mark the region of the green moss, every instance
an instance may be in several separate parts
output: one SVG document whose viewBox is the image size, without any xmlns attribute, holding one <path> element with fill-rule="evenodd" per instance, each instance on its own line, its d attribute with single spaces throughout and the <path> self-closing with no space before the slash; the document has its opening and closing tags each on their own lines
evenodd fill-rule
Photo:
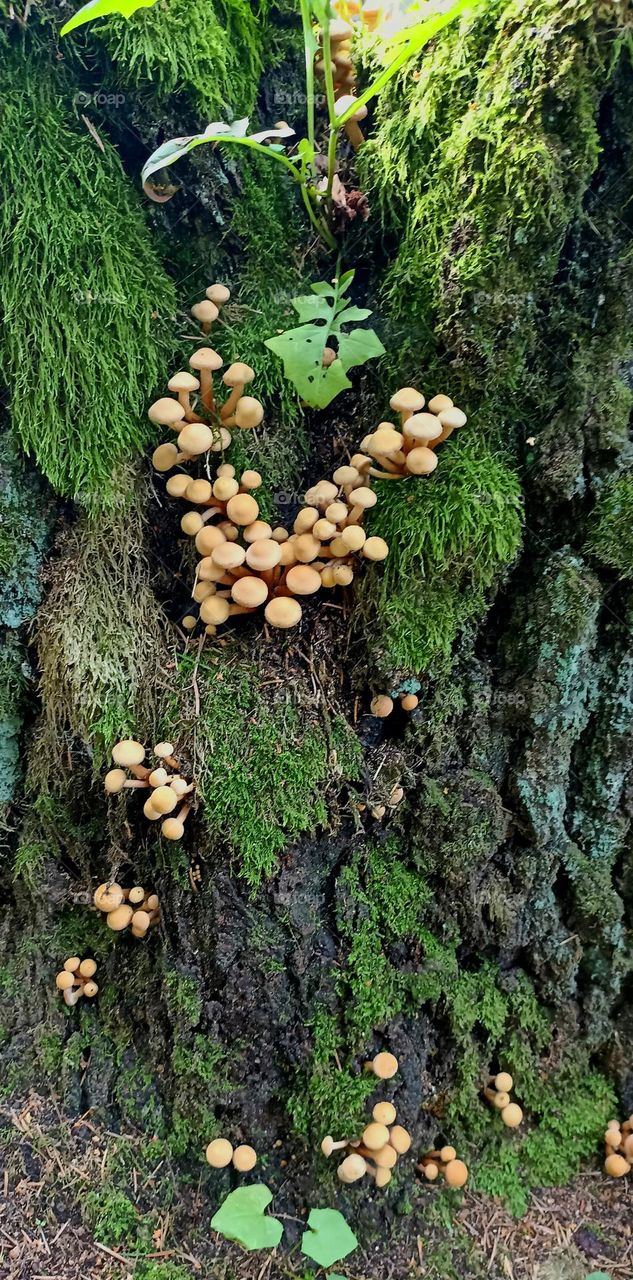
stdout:
<svg viewBox="0 0 633 1280">
<path fill-rule="evenodd" d="M 367 527 L 387 540 L 391 549 L 381 574 L 367 575 L 362 588 L 363 617 L 372 616 L 372 654 L 382 669 L 390 673 L 395 668 L 440 671 L 447 666 L 457 633 L 484 608 L 486 591 L 518 552 L 521 529 L 520 487 L 516 476 L 503 459 L 464 433 L 445 447 L 437 470 L 430 478 L 378 485 L 378 501 Z M 376 631 L 374 619 L 377 613 L 380 629 Z"/>
<path fill-rule="evenodd" d="M 142 1261 L 137 1264 L 134 1273 L 134 1280 L 191 1280 L 192 1272 L 184 1267 L 170 1262 L 154 1262 Z"/>
<path fill-rule="evenodd" d="M 30 672 L 26 652 L 17 636 L 8 630 L 3 636 L 0 632 L 0 806 L 5 806 L 11 801 L 21 774 L 20 734 L 22 726 L 22 716 L 25 704 Z"/>
<path fill-rule="evenodd" d="M 146 444 L 153 433 L 145 412 L 155 386 L 164 379 L 165 319 L 175 308 L 174 292 L 153 251 L 139 203 L 105 134 L 100 148 L 74 112 L 72 86 L 63 67 L 19 47 L 3 55 L 0 86 L 3 104 L 0 126 L 0 149 L 7 159 L 6 190 L 0 214 L 0 250 L 3 256 L 0 301 L 4 316 L 2 351 L 5 383 L 9 386 L 12 430 L 54 487 L 64 494 L 108 498 L 114 464 Z"/>
<path fill-rule="evenodd" d="M 106 1185 L 96 1190 L 89 1190 L 82 1198 L 81 1203 L 83 1218 L 91 1227 L 97 1240 L 109 1247 L 125 1242 L 128 1247 L 136 1243 L 141 1216 L 133 1204 L 124 1193 Z"/>
<path fill-rule="evenodd" d="M 185 91 L 201 116 L 200 127 L 214 119 L 228 119 L 249 114 L 253 109 L 261 68 L 262 42 L 261 16 L 248 0 L 216 0 L 201 4 L 196 0 L 170 0 L 148 9 L 141 9 L 128 20 L 118 15 L 94 26 L 90 32 L 103 41 L 123 83 L 142 89 L 151 84 L 153 93 L 158 101 L 173 93 Z"/>
<path fill-rule="evenodd" d="M 633 472 L 608 478 L 600 493 L 592 517 L 588 548 L 603 564 L 616 571 L 620 577 L 633 577 Z"/>
<path fill-rule="evenodd" d="M 62 536 L 45 610 L 38 616 L 37 637 L 46 730 L 51 740 L 60 741 L 68 731 L 92 746 L 95 768 L 100 769 L 113 742 L 129 733 L 142 737 L 151 730 L 161 686 L 155 675 L 166 646 L 165 623 L 148 583 L 148 571 L 143 549 L 144 525 L 141 488 L 136 477 L 129 470 L 118 477 L 119 507 L 84 512 L 77 525 Z"/>
<path fill-rule="evenodd" d="M 50 532 L 54 514 L 54 505 L 46 485 L 20 454 L 15 441 L 7 432 L 1 432 L 0 440 L 0 626 L 17 628 L 33 616 L 41 598 L 40 566 L 50 539 Z"/>
<path fill-rule="evenodd" d="M 194 1027 L 199 1024 L 202 1012 L 202 1000 L 198 984 L 191 976 L 181 974 L 172 969 L 167 969 L 164 974 L 165 991 L 169 1007 L 173 1017 L 184 1020 L 189 1027 Z"/>
<path fill-rule="evenodd" d="M 332 778 L 353 778 L 357 773 L 360 748 L 354 735 L 342 719 L 326 722 L 307 701 L 302 701 L 305 691 L 285 683 L 269 681 L 266 689 L 256 662 L 242 656 L 237 648 L 224 648 L 220 654 L 209 653 L 198 662 L 189 653 L 180 658 L 172 709 L 166 720 L 167 733 L 183 723 L 187 733 L 187 706 L 190 699 L 194 672 L 200 699 L 200 715 L 189 725 L 195 732 L 197 758 L 194 770 L 205 806 L 204 820 L 214 843 L 229 843 L 237 858 L 241 874 L 253 888 L 276 869 L 277 859 L 289 839 L 328 824 L 327 786 Z"/>
<path fill-rule="evenodd" d="M 341 1032 L 336 1017 L 324 1010 L 317 1010 L 312 1025 L 314 1047 L 308 1067 L 297 1074 L 296 1084 L 287 1100 L 287 1107 L 295 1132 L 305 1138 L 322 1137 L 324 1133 L 357 1133 L 366 1109 L 366 1100 L 375 1088 L 375 1080 L 367 1074 L 353 1070 L 351 1062 L 345 1058 L 341 1062 Z"/>
</svg>

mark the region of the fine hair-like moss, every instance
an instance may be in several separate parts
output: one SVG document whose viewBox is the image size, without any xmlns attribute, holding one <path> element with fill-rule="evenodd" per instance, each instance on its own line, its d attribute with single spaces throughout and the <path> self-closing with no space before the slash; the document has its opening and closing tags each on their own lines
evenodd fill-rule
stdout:
<svg viewBox="0 0 633 1280">
<path fill-rule="evenodd" d="M 95 140 L 80 117 L 71 82 L 61 66 L 20 46 L 4 53 L 0 70 L 0 149 L 4 157 L 4 192 L 0 214 L 0 251 L 3 257 L 0 297 L 4 321 L 2 339 L 3 379 L 8 389 L 12 431 L 58 491 L 88 500 L 94 493 L 107 494 L 115 464 L 152 438 L 145 410 L 156 384 L 163 380 L 166 333 L 164 321 L 175 309 L 174 291 L 152 247 L 138 199 L 106 137 Z"/>
</svg>

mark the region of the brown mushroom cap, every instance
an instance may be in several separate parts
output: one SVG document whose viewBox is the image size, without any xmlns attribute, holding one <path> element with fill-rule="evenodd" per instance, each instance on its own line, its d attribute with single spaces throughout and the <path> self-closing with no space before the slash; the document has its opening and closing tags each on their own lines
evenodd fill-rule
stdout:
<svg viewBox="0 0 633 1280">
<path fill-rule="evenodd" d="M 510 1094 L 507 1092 L 497 1092 L 492 1099 L 494 1108 L 501 1111 L 505 1109 L 510 1103 Z"/>
<path fill-rule="evenodd" d="M 518 1128 L 523 1120 L 523 1113 L 521 1108 L 515 1103 L 511 1103 L 501 1111 L 501 1119 L 506 1126 L 512 1128 Z"/>
<path fill-rule="evenodd" d="M 63 969 L 60 973 L 58 973 L 55 980 L 56 986 L 59 990 L 70 990 L 73 986 L 74 981 L 73 974 Z"/>
<path fill-rule="evenodd" d="M 293 548 L 294 554 L 297 560 L 304 564 L 310 563 L 318 557 L 321 549 L 321 543 L 310 533 L 298 534 L 293 543 Z"/>
<path fill-rule="evenodd" d="M 405 465 L 407 470 L 414 475 L 424 475 L 431 474 L 436 468 L 438 464 L 438 457 L 436 453 L 424 446 L 420 446 L 411 450 L 406 456 Z"/>
<path fill-rule="evenodd" d="M 384 718 L 391 714 L 394 705 L 392 699 L 387 695 L 381 694 L 374 697 L 370 704 L 370 710 L 371 714 L 379 718 Z M 378 1055 L 378 1057 L 386 1056 L 390 1057 L 393 1055 Z"/>
<path fill-rule="evenodd" d="M 411 712 L 416 709 L 419 704 L 419 699 L 417 695 L 411 693 L 403 695 L 400 700 L 402 708 L 407 712 Z"/>
<path fill-rule="evenodd" d="M 127 776 L 122 768 L 117 768 L 107 772 L 104 778 L 104 785 L 105 791 L 109 794 L 117 794 L 123 789 Z"/>
<path fill-rule="evenodd" d="M 401 449 L 404 442 L 404 436 L 389 424 L 385 423 L 380 425 L 372 435 L 368 437 L 367 450 L 371 456 L 384 455 L 397 452 Z M 441 433 L 441 427 L 438 422 L 438 434 Z"/>
<path fill-rule="evenodd" d="M 210 556 L 214 549 L 218 546 L 226 542 L 226 538 L 223 532 L 208 522 L 197 533 L 195 539 L 195 546 L 200 555 L 204 557 Z"/>
<path fill-rule="evenodd" d="M 261 579 L 253 576 L 245 576 L 237 580 L 231 588 L 231 595 L 236 604 L 246 608 L 256 608 L 263 604 L 268 597 L 269 592 L 267 584 Z"/>
<path fill-rule="evenodd" d="M 430 1181 L 435 1181 L 439 1175 L 439 1167 L 435 1162 L 431 1161 L 423 1166 L 422 1170 L 426 1179 Z"/>
<path fill-rule="evenodd" d="M 178 424 L 185 418 L 185 410 L 178 400 L 175 400 L 169 397 L 162 397 L 152 404 L 148 411 L 148 416 L 153 423 L 163 426 L 167 426 L 178 429 Z"/>
<path fill-rule="evenodd" d="M 356 96 L 350 94 L 340 96 L 334 104 L 336 116 L 339 116 L 343 114 L 357 102 Z M 359 122 L 365 119 L 367 115 L 367 108 L 365 104 L 361 104 L 350 118 L 351 120 Z"/>
<path fill-rule="evenodd" d="M 411 387 L 403 387 L 396 392 L 390 399 L 390 407 L 395 411 L 402 413 L 418 413 L 423 409 L 425 402 L 424 396 L 415 389 Z"/>
<path fill-rule="evenodd" d="M 468 1169 L 465 1163 L 458 1159 L 454 1159 L 447 1164 L 443 1172 L 448 1185 L 454 1188 L 461 1188 L 466 1184 L 468 1177 Z"/>
<path fill-rule="evenodd" d="M 287 629 L 297 625 L 301 618 L 302 614 L 301 606 L 297 600 L 291 597 L 278 597 L 268 601 L 265 610 L 265 618 L 270 625 L 280 629 Z"/>
<path fill-rule="evenodd" d="M 176 446 L 170 442 L 157 447 L 152 454 L 152 463 L 155 469 L 162 473 L 171 470 L 178 460 L 179 452 Z"/>
<path fill-rule="evenodd" d="M 131 922 L 133 928 L 140 932 L 144 932 L 149 928 L 150 922 L 150 915 L 145 911 L 141 909 L 134 912 Z"/>
<path fill-rule="evenodd" d="M 171 840 L 177 840 L 181 839 L 184 833 L 184 824 L 182 820 L 177 817 L 168 817 L 163 822 L 161 826 L 161 832 L 164 837 Z"/>
<path fill-rule="evenodd" d="M 182 452 L 195 457 L 209 450 L 214 442 L 213 431 L 204 423 L 190 423 L 180 431 L 178 438 L 178 444 Z"/>
<path fill-rule="evenodd" d="M 364 1176 L 367 1170 L 367 1166 L 365 1160 L 360 1155 L 352 1154 L 345 1158 L 337 1170 L 337 1175 L 340 1181 L 349 1184 L 357 1181 Z"/>
<path fill-rule="evenodd" d="M 442 394 L 438 394 L 429 401 L 428 406 L 429 411 L 433 414 L 437 414 L 446 409 L 453 407 L 453 402 L 451 398 Z"/>
<path fill-rule="evenodd" d="M 83 986 L 83 995 L 89 998 L 94 998 L 98 992 L 98 985 L 93 981 L 87 981 Z"/>
<path fill-rule="evenodd" d="M 220 502 L 227 502 L 239 493 L 239 483 L 234 477 L 222 476 L 217 478 L 213 484 L 213 494 Z"/>
<path fill-rule="evenodd" d="M 378 1168 L 387 1169 L 392 1169 L 396 1166 L 398 1158 L 398 1152 L 392 1144 L 388 1143 L 381 1149 L 372 1152 L 372 1159 Z"/>
<path fill-rule="evenodd" d="M 158 821 L 161 815 L 153 806 L 151 796 L 145 801 L 143 808 L 143 813 L 147 820 L 152 821 Z"/>
<path fill-rule="evenodd" d="M 94 905 L 100 910 L 106 912 L 112 911 L 122 903 L 124 899 L 123 890 L 120 885 L 115 882 L 106 882 L 98 887 L 95 891 L 93 897 Z"/>
<path fill-rule="evenodd" d="M 395 1125 L 390 1129 L 389 1136 L 389 1142 L 398 1154 L 404 1154 L 410 1149 L 412 1140 L 408 1131 L 403 1127 L 399 1125 Z"/>
<path fill-rule="evenodd" d="M 244 527 L 242 533 L 244 541 L 248 544 L 252 543 L 261 539 L 268 539 L 272 537 L 272 527 L 265 521 L 257 519 Z"/>
<path fill-rule="evenodd" d="M 383 538 L 376 536 L 371 536 L 366 539 L 362 546 L 362 553 L 363 557 L 375 562 L 385 560 L 389 552 L 389 547 L 387 543 Z"/>
<path fill-rule="evenodd" d="M 224 305 L 229 301 L 231 294 L 229 288 L 221 284 L 213 284 L 206 289 L 206 297 L 218 307 Z"/>
<path fill-rule="evenodd" d="M 176 393 L 183 392 L 191 393 L 199 389 L 199 380 L 187 371 L 179 371 L 171 377 L 167 384 L 169 390 Z"/>
<path fill-rule="evenodd" d="M 372 1118 L 378 1123 L 388 1126 L 393 1124 L 396 1118 L 396 1108 L 391 1102 L 379 1102 L 374 1107 L 372 1111 Z"/>
<path fill-rule="evenodd" d="M 368 537 L 360 525 L 350 525 L 342 530 L 341 535 L 341 540 L 344 546 L 350 551 L 357 551 L 361 550 Z"/>
<path fill-rule="evenodd" d="M 151 803 L 154 810 L 161 815 L 172 812 L 177 803 L 177 797 L 170 786 L 163 785 L 156 788 L 153 792 L 151 798 Z"/>
<path fill-rule="evenodd" d="M 388 1052 L 381 1052 L 373 1058 L 371 1065 L 373 1071 L 376 1076 L 381 1079 L 390 1079 L 398 1072 L 398 1060 L 394 1055 Z"/>
<path fill-rule="evenodd" d="M 143 761 L 145 757 L 145 749 L 142 744 L 134 740 L 120 740 L 112 749 L 112 759 L 118 765 L 126 767 L 140 765 Z"/>
<path fill-rule="evenodd" d="M 444 1145 L 440 1151 L 440 1158 L 443 1163 L 448 1163 L 456 1158 L 456 1151 L 454 1147 L 450 1145 Z"/>
<path fill-rule="evenodd" d="M 64 963 L 64 969 L 68 972 L 75 973 L 79 970 L 81 961 L 79 956 L 70 956 Z"/>
<path fill-rule="evenodd" d="M 231 1143 L 226 1139 L 222 1138 L 218 1138 L 209 1143 L 206 1149 L 206 1158 L 209 1164 L 215 1168 L 222 1168 L 226 1167 L 231 1163 L 233 1155 L 233 1148 Z"/>
<path fill-rule="evenodd" d="M 298 564 L 291 567 L 287 572 L 286 581 L 289 590 L 294 594 L 303 596 L 313 594 L 321 588 L 321 575 L 308 564 Z"/>
<path fill-rule="evenodd" d="M 357 483 L 360 478 L 360 473 L 355 466 L 340 466 L 333 474 L 333 479 L 334 483 L 340 486 L 347 485 L 353 485 Z"/>
<path fill-rule="evenodd" d="M 114 931 L 121 931 L 129 926 L 132 918 L 133 912 L 132 908 L 126 904 L 122 904 L 107 914 L 106 920 L 108 927 Z"/>
<path fill-rule="evenodd" d="M 189 360 L 190 367 L 198 371 L 203 370 L 214 372 L 218 370 L 222 367 L 224 362 L 221 356 L 215 351 L 207 346 L 201 346 L 192 354 Z"/>
<path fill-rule="evenodd" d="M 348 565 L 342 564 L 340 565 L 335 565 L 332 570 L 332 574 L 335 585 L 342 586 L 346 586 L 350 585 L 354 577 L 353 569 Z"/>
<path fill-rule="evenodd" d="M 97 968 L 97 964 L 93 959 L 87 958 L 82 961 L 79 966 L 79 972 L 83 978 L 92 978 L 96 972 Z"/>
<path fill-rule="evenodd" d="M 223 597 L 217 596 L 211 596 L 201 603 L 200 610 L 200 618 L 206 624 L 220 625 L 228 619 L 230 607 L 228 600 Z"/>
<path fill-rule="evenodd" d="M 188 536 L 193 537 L 203 528 L 203 523 L 201 515 L 197 512 L 191 511 L 185 514 L 181 519 L 180 526 L 183 532 Z"/>
<path fill-rule="evenodd" d="M 217 319 L 219 314 L 217 306 L 210 299 L 206 299 L 194 304 L 191 308 L 191 315 L 202 324 L 211 324 Z"/>
<path fill-rule="evenodd" d="M 262 476 L 257 470 L 248 469 L 243 471 L 240 480 L 241 486 L 250 490 L 256 489 L 262 486 Z"/>
<path fill-rule="evenodd" d="M 235 543 L 226 542 L 214 548 L 211 558 L 214 564 L 221 568 L 226 570 L 240 567 L 243 563 L 246 557 L 246 552 L 244 548 Z"/>
<path fill-rule="evenodd" d="M 247 1172 L 253 1169 L 257 1161 L 257 1154 L 253 1147 L 246 1144 L 242 1144 L 235 1149 L 233 1153 L 232 1162 L 234 1168 L 240 1172 Z"/>
<path fill-rule="evenodd" d="M 631 1165 L 623 1156 L 616 1153 L 612 1153 L 605 1158 L 604 1167 L 605 1172 L 610 1176 L 617 1178 L 624 1176 L 630 1171 Z"/>
<path fill-rule="evenodd" d="M 263 405 L 255 398 L 248 396 L 243 396 L 238 401 L 234 413 L 236 425 L 242 429 L 253 429 L 260 425 L 264 416 L 264 412 Z"/>
<path fill-rule="evenodd" d="M 310 506 L 325 507 L 338 498 L 339 486 L 331 482 L 325 480 L 321 480 L 304 494 L 304 501 Z"/>
<path fill-rule="evenodd" d="M 211 483 L 207 480 L 201 478 L 190 481 L 185 492 L 186 499 L 196 504 L 201 504 L 210 502 L 213 492 Z"/>
<path fill-rule="evenodd" d="M 332 523 L 336 525 L 345 520 L 349 514 L 347 504 L 339 500 L 335 500 L 326 507 L 325 512 L 325 518 Z"/>
<path fill-rule="evenodd" d="M 246 554 L 246 562 L 248 566 L 257 572 L 265 572 L 270 570 L 278 564 L 281 557 L 281 549 L 279 544 L 272 539 L 259 539 L 249 544 Z"/>
<path fill-rule="evenodd" d="M 166 785 L 168 781 L 169 776 L 166 770 L 159 766 L 150 773 L 148 780 L 152 788 Z M 134 888 L 131 893 L 135 892 Z"/>
<path fill-rule="evenodd" d="M 225 385 L 232 388 L 250 383 L 255 377 L 254 369 L 242 362 L 235 362 L 229 366 L 223 376 L 223 381 Z"/>
<path fill-rule="evenodd" d="M 387 1127 L 381 1123 L 372 1122 L 367 1126 L 363 1132 L 362 1139 L 364 1146 L 373 1151 L 377 1151 L 383 1148 L 390 1140 L 390 1133 Z"/>
<path fill-rule="evenodd" d="M 256 500 L 249 494 L 237 494 L 228 501 L 226 510 L 228 518 L 239 526 L 247 526 L 254 522 L 257 518 L 259 514 L 259 506 Z"/>
<path fill-rule="evenodd" d="M 312 529 L 319 519 L 319 508 L 315 506 L 308 506 L 301 509 L 298 513 L 293 523 L 293 531 L 297 534 L 301 534 Z"/>
</svg>

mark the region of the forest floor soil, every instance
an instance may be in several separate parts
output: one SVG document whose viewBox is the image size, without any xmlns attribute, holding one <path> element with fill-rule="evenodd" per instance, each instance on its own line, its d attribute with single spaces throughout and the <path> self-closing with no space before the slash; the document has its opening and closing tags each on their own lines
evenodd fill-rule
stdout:
<svg viewBox="0 0 633 1280">
<path fill-rule="evenodd" d="M 289 1253 L 247 1253 L 222 1241 L 210 1228 L 210 1218 L 229 1188 L 210 1184 L 211 1172 L 194 1164 L 184 1175 L 161 1144 L 152 1158 L 153 1139 L 142 1133 L 115 1133 L 91 1113 L 70 1120 L 53 1101 L 35 1095 L 1 1108 L 0 1239 L 0 1275 L 3 1280 L 191 1280 L 304 1280 L 313 1274 L 295 1244 Z M 628 1179 L 608 1182 L 598 1170 L 580 1175 L 568 1188 L 541 1190 L 533 1195 L 527 1215 L 514 1219 L 495 1201 L 467 1191 L 451 1220 L 438 1210 L 432 1188 L 420 1187 L 412 1191 L 408 1212 L 386 1223 L 384 1237 L 360 1248 L 339 1266 L 349 1280 L 557 1280 L 585 1280 L 596 1273 L 614 1280 L 633 1277 L 633 1187 Z M 278 1197 L 274 1209 L 289 1228 L 303 1220 L 280 1212 Z"/>
</svg>

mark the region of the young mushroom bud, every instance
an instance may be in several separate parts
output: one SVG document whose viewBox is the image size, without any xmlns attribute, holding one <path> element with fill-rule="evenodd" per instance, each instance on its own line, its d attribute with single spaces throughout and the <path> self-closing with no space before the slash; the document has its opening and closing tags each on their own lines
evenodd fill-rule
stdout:
<svg viewBox="0 0 633 1280">
<path fill-rule="evenodd" d="M 106 882 L 98 887 L 95 891 L 93 897 L 94 904 L 97 909 L 106 913 L 111 912 L 123 903 L 124 897 L 124 892 L 120 885 L 115 882 Z"/>
<path fill-rule="evenodd" d="M 98 992 L 98 985 L 92 981 L 88 981 L 83 984 L 82 993 L 85 996 L 89 998 L 94 998 Z"/>
<path fill-rule="evenodd" d="M 392 1078 L 398 1072 L 398 1060 L 393 1054 L 386 1052 L 380 1052 L 371 1061 L 364 1063 L 364 1070 L 373 1072 L 378 1078 L 383 1080 Z"/>
<path fill-rule="evenodd" d="M 227 1139 L 219 1138 L 209 1143 L 206 1149 L 206 1158 L 208 1163 L 215 1168 L 225 1168 L 231 1163 L 233 1156 L 233 1148 L 231 1143 Z"/>
<path fill-rule="evenodd" d="M 74 978 L 72 973 L 65 969 L 58 973 L 55 980 L 57 989 L 61 991 L 70 990 L 74 984 Z"/>
<path fill-rule="evenodd" d="M 414 694 L 404 694 L 399 701 L 404 711 L 411 712 L 416 709 L 419 703 L 419 698 Z"/>
<path fill-rule="evenodd" d="M 631 1165 L 624 1156 L 612 1152 L 605 1160 L 604 1165 L 604 1169 L 607 1174 L 612 1177 L 617 1178 L 623 1177 L 630 1172 Z"/>
<path fill-rule="evenodd" d="M 214 303 L 218 308 L 225 304 L 229 301 L 231 294 L 229 288 L 221 284 L 213 284 L 206 289 L 206 295 L 207 299 Z"/>
<path fill-rule="evenodd" d="M 461 1188 L 466 1184 L 468 1177 L 468 1169 L 465 1163 L 458 1159 L 453 1159 L 445 1165 L 442 1171 L 448 1186 L 455 1188 Z"/>
<path fill-rule="evenodd" d="M 370 704 L 370 713 L 377 718 L 385 718 L 392 713 L 394 704 L 392 699 L 387 695 L 376 695 L 372 700 Z"/>
<path fill-rule="evenodd" d="M 190 810 L 190 805 L 184 804 L 176 816 L 166 818 L 163 822 L 161 828 L 161 832 L 164 837 L 171 840 L 177 840 L 181 839 L 184 833 L 184 824 Z"/>
<path fill-rule="evenodd" d="M 241 362 L 237 362 L 230 365 L 223 376 L 223 381 L 226 386 L 231 389 L 228 397 L 220 412 L 221 419 L 224 421 L 231 417 L 235 411 L 238 401 L 242 397 L 245 386 L 254 380 L 255 374 L 251 367 Z"/>
<path fill-rule="evenodd" d="M 178 762 L 174 757 L 174 747 L 172 743 L 167 741 L 161 741 L 154 746 L 153 753 L 156 757 L 164 761 L 170 768 L 176 769 L 180 768 Z"/>
<path fill-rule="evenodd" d="M 193 422 L 182 428 L 178 437 L 178 445 L 181 451 L 189 457 L 197 457 L 211 449 L 214 442 L 213 430 L 204 423 Z"/>
<path fill-rule="evenodd" d="M 124 788 L 127 777 L 123 769 L 118 768 L 109 771 L 105 776 L 104 781 L 104 785 L 105 791 L 109 794 L 118 794 Z"/>
<path fill-rule="evenodd" d="M 265 610 L 266 621 L 272 626 L 279 629 L 288 629 L 298 624 L 302 616 L 302 608 L 298 601 L 292 598 L 279 597 L 268 601 Z"/>
<path fill-rule="evenodd" d="M 227 501 L 226 513 L 229 519 L 238 526 L 247 526 L 253 523 L 257 518 L 259 514 L 259 506 L 256 500 L 249 494 L 238 494 Z"/>
<path fill-rule="evenodd" d="M 335 1142 L 331 1136 L 332 1135 L 328 1135 L 321 1141 L 321 1151 L 324 1156 L 328 1157 L 336 1150 L 343 1149 L 349 1145 L 349 1140 L 344 1140 Z"/>
<path fill-rule="evenodd" d="M 385 560 L 389 552 L 389 548 L 387 542 L 379 536 L 370 536 L 364 542 L 362 548 L 362 554 L 365 558 L 375 562 Z"/>
<path fill-rule="evenodd" d="M 408 1131 L 403 1127 L 399 1125 L 394 1125 L 389 1132 L 389 1143 L 395 1150 L 399 1154 L 404 1154 L 410 1149 L 412 1140 Z"/>
<path fill-rule="evenodd" d="M 495 1089 L 503 1093 L 509 1093 L 513 1087 L 513 1078 L 508 1072 L 500 1072 L 494 1076 L 493 1082 Z"/>
<path fill-rule="evenodd" d="M 238 401 L 235 409 L 234 418 L 235 425 L 241 429 L 252 429 L 257 427 L 261 424 L 264 414 L 264 410 L 262 405 L 258 400 L 253 397 L 247 396 L 242 396 Z"/>
<path fill-rule="evenodd" d="M 386 1186 L 390 1183 L 392 1176 L 391 1169 L 383 1166 L 378 1166 L 373 1169 L 368 1164 L 367 1168 L 367 1172 L 374 1180 L 377 1188 L 381 1188 Z"/>
<path fill-rule="evenodd" d="M 387 1127 L 381 1123 L 371 1122 L 364 1130 L 362 1136 L 362 1141 L 365 1147 L 371 1151 L 377 1151 L 383 1148 L 390 1141 L 390 1133 Z"/>
<path fill-rule="evenodd" d="M 428 1163 L 421 1164 L 417 1166 L 418 1170 L 422 1172 L 425 1178 L 430 1181 L 435 1181 L 439 1175 L 439 1165 L 433 1161 L 429 1161 Z"/>
<path fill-rule="evenodd" d="M 185 410 L 179 402 L 169 397 L 163 397 L 153 403 L 148 411 L 148 416 L 155 425 L 167 426 L 176 431 L 181 431 L 181 424 L 185 417 Z"/>
<path fill-rule="evenodd" d="M 152 454 L 152 463 L 155 469 L 162 473 L 169 471 L 174 467 L 180 458 L 180 454 L 178 448 L 173 444 L 167 443 L 157 447 Z"/>
<path fill-rule="evenodd" d="M 509 1103 L 501 1112 L 501 1118 L 505 1126 L 513 1129 L 519 1127 L 523 1119 L 523 1113 L 521 1108 L 515 1103 Z"/>
<path fill-rule="evenodd" d="M 257 1154 L 253 1147 L 246 1144 L 242 1144 L 235 1149 L 233 1153 L 232 1160 L 233 1167 L 239 1172 L 249 1172 L 254 1168 L 257 1162 Z"/>
<path fill-rule="evenodd" d="M 347 122 L 343 126 L 346 134 L 353 148 L 356 152 L 363 144 L 365 140 L 358 123 L 367 117 L 367 107 L 362 103 Z M 353 95 L 343 95 L 335 102 L 335 112 L 337 117 L 342 115 L 357 102 Z"/>
<path fill-rule="evenodd" d="M 191 313 L 194 319 L 198 321 L 204 333 L 208 334 L 214 321 L 218 318 L 219 312 L 217 307 L 214 302 L 207 299 L 195 304 L 191 308 Z"/>
<path fill-rule="evenodd" d="M 405 463 L 406 470 L 413 475 L 427 475 L 432 473 L 438 466 L 438 456 L 431 450 L 423 446 L 412 449 L 406 456 Z"/>
<path fill-rule="evenodd" d="M 198 390 L 200 385 L 199 380 L 187 371 L 179 371 L 168 381 L 168 389 L 177 394 L 179 403 L 183 409 L 186 421 L 192 421 L 196 419 L 190 403 L 190 395 Z M 162 446 L 162 448 L 173 448 L 173 446 Z M 162 470 L 161 466 L 156 469 Z"/>
<path fill-rule="evenodd" d="M 97 964 L 93 959 L 87 958 L 82 961 L 79 965 L 79 974 L 84 978 L 93 978 L 97 969 Z"/>
<path fill-rule="evenodd" d="M 373 1119 L 376 1123 L 388 1126 L 392 1125 L 395 1121 L 396 1117 L 396 1108 L 391 1102 L 379 1102 L 373 1107 L 372 1114 Z"/>
<path fill-rule="evenodd" d="M 106 921 L 109 928 L 114 931 L 121 931 L 128 927 L 132 919 L 133 913 L 133 909 L 126 904 L 122 904 L 107 914 Z"/>
</svg>

